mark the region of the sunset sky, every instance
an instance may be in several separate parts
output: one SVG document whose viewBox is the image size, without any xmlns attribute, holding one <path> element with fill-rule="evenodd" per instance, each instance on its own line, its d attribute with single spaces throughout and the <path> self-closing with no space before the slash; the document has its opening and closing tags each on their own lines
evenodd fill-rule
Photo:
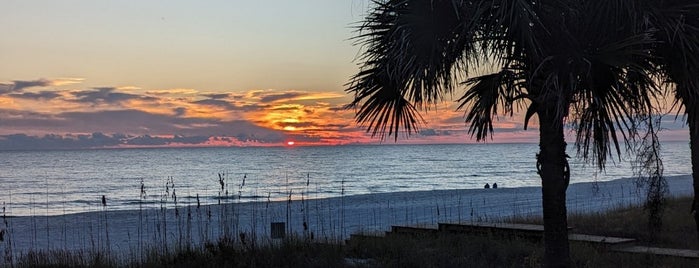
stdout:
<svg viewBox="0 0 699 268">
<path fill-rule="evenodd" d="M 65 148 L 162 146 L 223 146 L 282 145 L 292 140 L 298 145 L 318 145 L 376 143 L 353 119 L 354 111 L 341 109 L 353 98 L 344 91 L 349 78 L 358 71 L 356 58 L 361 48 L 353 45 L 354 28 L 370 6 L 369 0 L 331 0 L 209 1 L 137 0 L 105 1 L 5 0 L 0 11 L 0 104 L 0 149 Z M 467 134 L 462 112 L 456 112 L 454 102 L 449 99 L 424 114 L 427 124 L 422 126 L 420 133 L 400 142 L 417 143 L 473 142 Z M 493 142 L 536 142 L 537 130 L 522 131 L 522 117 L 500 117 Z M 666 120 L 670 139 L 686 139 L 686 128 L 678 121 Z"/>
</svg>

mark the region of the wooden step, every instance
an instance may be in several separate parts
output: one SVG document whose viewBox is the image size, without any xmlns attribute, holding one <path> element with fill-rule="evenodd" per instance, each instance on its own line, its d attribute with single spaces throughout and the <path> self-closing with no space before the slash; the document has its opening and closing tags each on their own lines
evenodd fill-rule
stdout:
<svg viewBox="0 0 699 268">
<path fill-rule="evenodd" d="M 641 254 L 650 254 L 666 256 L 675 257 L 687 258 L 694 259 L 699 259 L 699 250 L 683 249 L 661 248 L 656 247 L 638 246 L 630 246 L 628 247 L 622 247 L 613 249 L 613 251 L 630 253 Z"/>
<path fill-rule="evenodd" d="M 391 226 L 391 234 L 405 234 L 414 235 L 433 234 L 437 233 L 439 230 L 433 226 L 402 226 L 395 225 Z"/>
<path fill-rule="evenodd" d="M 505 223 L 479 222 L 472 223 L 439 223 L 439 230 L 441 231 L 455 233 L 486 235 L 491 235 L 507 237 L 518 237 L 537 241 L 543 238 L 544 229 L 543 225 L 529 224 Z M 568 231 L 573 228 L 568 227 Z"/>
<path fill-rule="evenodd" d="M 439 223 L 439 229 L 443 231 L 461 231 L 484 230 L 510 230 L 517 231 L 532 232 L 543 233 L 544 230 L 543 225 L 525 224 L 503 223 L 478 222 L 463 224 L 465 223 Z"/>
<path fill-rule="evenodd" d="M 569 234 L 569 241 L 574 242 L 579 242 L 591 244 L 595 244 L 604 246 L 609 247 L 625 245 L 635 242 L 637 240 L 630 238 L 614 237 L 606 236 L 602 236 L 582 234 Z"/>
</svg>

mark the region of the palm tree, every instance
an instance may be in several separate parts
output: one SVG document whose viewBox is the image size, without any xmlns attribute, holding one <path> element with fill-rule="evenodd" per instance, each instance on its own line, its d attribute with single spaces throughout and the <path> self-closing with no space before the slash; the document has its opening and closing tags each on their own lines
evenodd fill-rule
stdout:
<svg viewBox="0 0 699 268">
<path fill-rule="evenodd" d="M 635 116 L 650 114 L 655 85 L 648 71 L 652 69 L 647 48 L 652 40 L 635 19 L 637 8 L 622 0 L 557 0 L 533 2 L 529 0 L 491 0 L 469 1 L 447 0 L 381 0 L 377 2 L 359 30 L 358 43 L 364 46 L 361 69 L 351 80 L 347 91 L 354 94 L 354 101 L 347 106 L 357 109 L 356 120 L 367 127 L 370 132 L 383 138 L 414 133 L 422 122 L 420 112 L 450 96 L 459 85 L 456 80 L 466 78 L 467 89 L 459 101 L 471 134 L 479 140 L 487 139 L 493 132 L 493 116 L 499 113 L 513 114 L 517 107 L 526 107 L 525 126 L 535 114 L 539 119 L 540 151 L 537 155 L 537 169 L 542 181 L 542 196 L 545 250 L 544 265 L 548 267 L 570 266 L 567 232 L 566 192 L 570 175 L 564 133 L 566 123 L 574 124 L 577 135 L 576 144 L 581 157 L 593 158 L 601 169 L 613 147 L 620 154 L 620 139 L 629 140 L 637 131 Z M 493 74 L 469 78 L 469 69 L 486 62 L 499 67 Z"/>
<path fill-rule="evenodd" d="M 697 236 L 699 240 L 699 213 L 695 210 L 699 209 L 699 79 L 699 31 L 699 5 L 693 0 L 668 0 L 658 1 L 650 0 L 646 2 L 645 14 L 651 27 L 657 29 L 655 33 L 656 39 L 662 41 L 654 44 L 654 54 L 657 55 L 656 63 L 662 71 L 666 81 L 674 86 L 674 94 L 676 98 L 676 102 L 684 111 L 689 128 L 692 168 L 694 187 L 694 199 L 691 210 L 696 224 Z"/>
</svg>

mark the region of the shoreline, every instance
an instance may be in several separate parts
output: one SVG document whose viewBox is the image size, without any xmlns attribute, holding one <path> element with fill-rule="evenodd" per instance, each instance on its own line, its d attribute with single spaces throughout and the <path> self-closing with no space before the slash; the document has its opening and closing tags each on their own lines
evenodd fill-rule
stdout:
<svg viewBox="0 0 699 268">
<path fill-rule="evenodd" d="M 139 210 L 109 210 L 50 216 L 25 216 L 7 217 L 9 227 L 5 238 L 12 241 L 12 252 L 19 253 L 34 250 L 75 250 L 79 251 L 108 249 L 121 254 L 140 252 L 145 246 L 182 245 L 184 240 L 195 245 L 224 236 L 236 238 L 242 232 L 253 238 L 269 241 L 271 222 L 285 222 L 286 233 L 317 239 L 346 239 L 350 234 L 362 231 L 386 231 L 393 225 L 427 225 L 444 222 L 495 221 L 514 216 L 535 216 L 541 213 L 540 187 L 500 188 L 495 189 L 460 189 L 366 194 L 316 199 L 218 204 L 174 208 L 173 204 L 169 203 L 166 210 L 157 209 Z M 634 186 L 634 178 L 622 178 L 610 181 L 576 183 L 570 185 L 567 192 L 567 205 L 569 213 L 595 212 L 642 202 L 646 195 Z M 668 196 L 691 195 L 691 175 L 666 177 L 668 184 Z M 0 242 L 0 250 L 6 250 L 7 242 Z M 0 222 L 0 228 L 6 228 Z"/>
<path fill-rule="evenodd" d="M 305 202 L 315 202 L 321 200 L 326 200 L 330 202 L 342 199 L 363 199 L 370 198 L 378 199 L 404 198 L 411 195 L 426 196 L 445 194 L 453 195 L 465 192 L 470 192 L 479 195 L 485 193 L 491 193 L 497 191 L 507 192 L 512 191 L 529 191 L 527 189 L 540 189 L 540 186 L 505 187 L 493 188 L 486 189 L 482 188 L 447 189 L 408 191 L 369 193 L 364 193 L 351 195 L 313 198 L 314 197 L 304 197 Z M 223 202 L 219 204 L 206 203 L 201 205 L 201 207 L 213 207 L 229 205 L 232 206 L 251 206 L 269 204 L 285 203 L 289 200 L 251 201 L 251 199 L 264 199 L 264 196 L 244 197 L 242 202 L 230 202 L 239 200 L 236 194 L 228 197 L 214 198 L 222 201 L 227 200 L 228 202 Z M 89 211 L 83 211 L 61 214 L 37 215 L 6 215 L 7 218 L 29 218 L 33 217 L 42 218 L 52 218 L 85 214 L 104 213 L 125 213 L 127 212 L 136 213 L 140 211 L 137 209 L 108 209 L 112 207 L 108 206 L 107 210 L 97 209 Z M 628 177 L 604 181 L 570 183 L 568 190 L 577 185 L 610 184 L 625 184 L 632 183 L 636 178 Z M 175 210 L 172 201 L 163 202 L 159 200 L 149 200 L 141 211 L 158 211 L 162 209 L 153 205 L 167 204 L 167 210 Z M 196 201 L 180 202 L 177 204 L 179 209 L 196 206 Z M 681 179 L 687 177 L 691 177 L 690 173 L 685 175 L 673 175 L 665 177 L 666 180 L 672 180 Z M 300 193 L 295 192 L 291 202 L 301 202 Z M 188 196 L 183 199 L 196 200 L 195 196 Z M 42 208 L 38 207 L 34 210 L 41 212 Z M 571 193 L 567 191 L 569 199 Z M 670 191 L 671 196 L 674 191 Z"/>
</svg>

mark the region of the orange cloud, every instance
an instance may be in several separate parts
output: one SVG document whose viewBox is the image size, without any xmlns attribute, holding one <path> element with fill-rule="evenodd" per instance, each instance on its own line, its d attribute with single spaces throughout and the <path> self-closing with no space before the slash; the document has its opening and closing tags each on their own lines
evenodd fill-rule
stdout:
<svg viewBox="0 0 699 268">
<path fill-rule="evenodd" d="M 55 86 L 62 86 L 78 84 L 82 83 L 85 79 L 83 78 L 60 78 L 52 80 L 52 85 Z"/>
<path fill-rule="evenodd" d="M 60 133 L 71 135 L 80 133 L 122 133 L 108 139 L 118 146 L 260 146 L 283 145 L 289 141 L 294 141 L 296 145 L 330 145 L 364 143 L 394 143 L 393 139 L 382 141 L 376 139 L 356 124 L 354 116 L 356 111 L 343 109 L 344 105 L 351 100 L 351 96 L 333 92 L 311 92 L 296 90 L 254 90 L 235 92 L 215 92 L 184 88 L 150 90 L 132 86 L 122 86 L 97 88 L 45 89 L 43 85 L 68 85 L 80 83 L 81 79 L 51 80 L 31 80 L 6 83 L 0 93 L 0 119 L 4 123 L 0 136 L 15 133 L 34 134 L 38 135 Z M 475 142 L 468 133 L 463 111 L 456 111 L 456 102 L 442 102 L 429 107 L 422 114 L 425 121 L 418 132 L 407 138 L 401 135 L 397 143 L 456 143 Z M 513 116 L 498 116 L 494 122 L 495 134 L 488 142 L 536 142 L 538 121 L 535 116 L 530 123 L 531 131 L 523 131 L 521 113 Z M 117 142 L 121 134 L 130 135 L 128 144 Z M 667 127 L 673 129 L 682 129 L 681 123 Z"/>
<path fill-rule="evenodd" d="M 200 92 L 194 89 L 184 88 L 175 88 L 173 89 L 168 89 L 152 90 L 146 91 L 146 94 L 155 95 L 159 95 L 178 96 L 188 96 L 200 94 Z"/>
</svg>

